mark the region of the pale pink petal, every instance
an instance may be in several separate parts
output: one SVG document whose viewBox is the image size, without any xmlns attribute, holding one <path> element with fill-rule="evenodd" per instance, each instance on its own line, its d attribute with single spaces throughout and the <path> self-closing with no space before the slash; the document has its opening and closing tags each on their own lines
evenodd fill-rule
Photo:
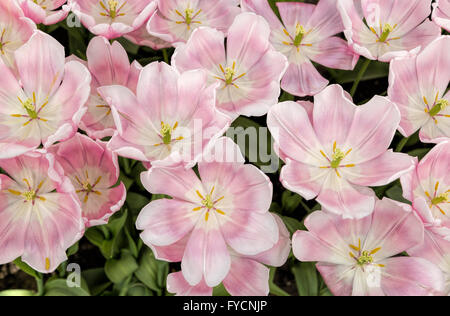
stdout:
<svg viewBox="0 0 450 316">
<path fill-rule="evenodd" d="M 233 296 L 267 296 L 269 293 L 269 269 L 262 264 L 254 260 L 233 256 L 232 258 L 230 271 L 223 281 L 223 283 L 228 292 Z"/>
<path fill-rule="evenodd" d="M 185 279 L 181 271 L 175 273 L 170 273 L 167 278 L 167 291 L 170 293 L 176 294 L 176 296 L 211 296 L 214 289 L 208 286 L 203 280 L 198 284 L 192 287 Z"/>
<path fill-rule="evenodd" d="M 330 291 L 336 296 L 351 296 L 353 291 L 353 283 L 355 274 L 354 267 L 349 265 L 333 264 L 325 263 L 319 262 L 321 263 L 316 264 L 316 268 L 320 273 Z"/>
<path fill-rule="evenodd" d="M 346 41 L 340 38 L 336 37 L 332 37 L 317 43 L 313 44 L 311 50 L 319 52 L 310 58 L 314 61 L 329 68 L 341 69 L 346 70 L 353 70 L 355 67 L 359 59 L 359 55 L 355 54 L 348 45 Z"/>
<path fill-rule="evenodd" d="M 263 17 L 267 20 L 270 25 L 272 29 L 279 29 L 283 28 L 283 27 L 280 21 L 273 11 L 268 2 L 264 0 L 241 0 L 241 7 L 244 12 L 253 12 Z"/>
<path fill-rule="evenodd" d="M 307 60 L 300 64 L 291 63 L 288 68 L 282 80 L 281 86 L 283 90 L 287 91 L 291 94 L 302 97 L 310 95 L 314 95 L 318 93 L 324 89 L 328 84 L 328 80 L 323 77 L 309 60 Z"/>
<path fill-rule="evenodd" d="M 450 32 L 450 4 L 448 0 L 437 0 L 433 5 L 434 8 L 432 17 L 434 22 L 443 28 L 448 32 Z"/>
</svg>

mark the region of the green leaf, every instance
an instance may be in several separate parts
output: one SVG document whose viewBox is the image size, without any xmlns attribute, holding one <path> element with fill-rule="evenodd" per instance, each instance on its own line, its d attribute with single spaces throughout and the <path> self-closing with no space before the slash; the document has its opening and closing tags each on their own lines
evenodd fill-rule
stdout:
<svg viewBox="0 0 450 316">
<path fill-rule="evenodd" d="M 292 271 L 295 277 L 297 288 L 300 296 L 318 296 L 319 292 L 319 282 L 316 270 L 314 263 L 310 262 L 301 262 L 292 267 Z"/>
<path fill-rule="evenodd" d="M 158 293 L 158 295 L 162 295 L 163 291 L 165 287 L 165 281 L 167 277 L 168 271 L 168 263 L 166 262 L 160 261 L 155 258 L 151 250 L 147 248 L 145 248 L 139 262 L 139 267 L 135 273 L 136 278 L 143 283 L 152 290 Z"/>
<path fill-rule="evenodd" d="M 67 256 L 69 257 L 77 253 L 79 249 L 79 244 L 78 242 L 76 243 L 70 247 L 67 251 Z"/>
<path fill-rule="evenodd" d="M 13 263 L 20 269 L 27 274 L 35 278 L 39 278 L 38 279 L 42 278 L 42 275 L 38 272 L 36 271 L 27 264 L 20 259 L 22 258 L 17 258 Z"/>
<path fill-rule="evenodd" d="M 410 202 L 403 197 L 403 190 L 398 180 L 398 183 L 390 188 L 385 192 L 386 196 L 390 198 L 391 199 L 404 203 L 411 204 L 411 202 Z"/>
<path fill-rule="evenodd" d="M 81 272 L 83 280 L 85 280 L 88 287 L 92 295 L 96 296 L 100 294 L 104 291 L 112 284 L 109 280 L 106 275 L 103 266 L 102 268 L 98 268 L 85 270 Z"/>
<path fill-rule="evenodd" d="M 140 47 L 137 45 L 131 42 L 123 37 L 119 38 L 117 40 L 124 48 L 128 53 L 135 55 L 138 53 Z"/>
<path fill-rule="evenodd" d="M 128 287 L 129 288 L 127 294 L 129 296 L 152 296 L 152 294 L 150 290 L 144 285 L 141 283 L 136 283 Z"/>
<path fill-rule="evenodd" d="M 128 209 L 134 213 L 139 213 L 150 201 L 150 199 L 140 194 L 132 192 L 128 192 L 126 202 Z"/>
<path fill-rule="evenodd" d="M 110 259 L 106 261 L 105 268 L 105 272 L 108 278 L 114 283 L 120 283 L 130 276 L 138 269 L 138 265 L 134 257 L 127 251 L 122 251 L 122 255 L 121 255 L 120 259 Z"/>
<path fill-rule="evenodd" d="M 409 152 L 408 151 L 408 155 L 413 156 L 411 157 L 416 157 L 420 160 L 423 159 L 426 154 L 432 149 L 428 148 L 418 148 L 420 149 L 415 149 Z"/>
<path fill-rule="evenodd" d="M 298 195 L 287 190 L 283 192 L 282 197 L 282 208 L 289 213 L 291 213 L 295 211 L 298 207 L 302 201 L 302 196 Z"/>
<path fill-rule="evenodd" d="M 221 284 L 213 288 L 213 296 L 218 296 L 222 297 L 231 296 L 228 292 L 223 284 L 221 282 Z"/>
<path fill-rule="evenodd" d="M 19 297 L 24 296 L 34 296 L 35 294 L 33 291 L 21 289 L 14 289 L 10 290 L 0 291 L 0 297 L 13 296 Z"/>
<path fill-rule="evenodd" d="M 270 294 L 278 296 L 290 296 L 287 292 L 282 289 L 276 284 L 274 283 L 274 279 L 276 272 L 277 268 L 273 267 L 271 269 L 270 267 L 269 282 L 269 288 Z"/>
<path fill-rule="evenodd" d="M 295 233 L 298 230 L 306 230 L 306 228 L 303 223 L 294 218 L 285 216 L 282 216 L 282 219 L 291 235 Z"/>
<path fill-rule="evenodd" d="M 73 287 L 73 288 L 67 286 L 67 281 L 63 279 L 54 279 L 56 280 L 49 281 L 45 286 L 45 296 L 90 296 L 90 294 L 82 288 Z"/>
<path fill-rule="evenodd" d="M 380 62 L 372 61 L 367 70 L 361 80 L 361 81 L 365 81 L 377 79 L 387 77 L 389 73 L 389 64 Z M 353 71 L 336 70 L 330 73 L 334 75 L 334 79 L 340 84 L 344 84 L 354 82 L 358 74 L 364 63 L 365 59 L 362 57 Z"/>
<path fill-rule="evenodd" d="M 104 240 L 105 242 L 105 237 L 98 227 L 92 227 L 88 229 L 87 229 L 85 233 L 85 237 L 93 244 L 98 247 L 102 247 Z"/>
</svg>

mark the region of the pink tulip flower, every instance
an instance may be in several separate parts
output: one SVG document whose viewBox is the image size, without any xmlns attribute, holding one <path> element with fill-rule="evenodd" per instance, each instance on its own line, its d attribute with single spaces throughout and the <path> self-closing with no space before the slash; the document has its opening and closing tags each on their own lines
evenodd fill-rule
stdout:
<svg viewBox="0 0 450 316">
<path fill-rule="evenodd" d="M 170 66 L 164 63 L 154 62 L 143 68 L 137 86 L 137 95 L 124 86 L 116 86 L 100 87 L 98 90 L 103 99 L 110 105 L 117 129 L 117 133 L 113 137 L 108 146 L 119 155 L 148 163 L 165 160 L 178 162 L 182 161 L 187 164 L 194 163 L 212 141 L 222 135 L 230 125 L 230 119 L 215 109 L 215 93 L 216 85 L 207 85 L 207 74 L 201 70 L 187 72 L 180 75 Z"/>
<path fill-rule="evenodd" d="M 155 11 L 157 5 L 155 1 L 151 0 L 68 0 L 68 3 L 73 13 L 79 18 L 81 22 L 91 33 L 111 39 L 117 38 L 134 31 L 141 27 Z"/>
<path fill-rule="evenodd" d="M 71 181 L 75 189 L 81 204 L 83 218 L 86 226 L 89 227 L 99 225 L 107 224 L 109 217 L 121 208 L 126 198 L 126 189 L 122 182 L 117 186 L 120 169 L 118 163 L 116 155 L 106 148 L 106 143 L 99 141 L 95 141 L 88 137 L 77 133 L 74 137 L 67 141 L 48 148 L 55 155 L 57 160 L 62 167 L 66 175 Z"/>
<path fill-rule="evenodd" d="M 20 47 L 28 41 L 36 28 L 34 22 L 24 16 L 22 11 L 15 1 L 0 1 L 0 60 L 9 67 L 13 69 L 15 68 L 14 56 L 14 52 Z"/>
<path fill-rule="evenodd" d="M 289 66 L 280 85 L 283 89 L 291 94 L 299 96 L 315 95 L 328 85 L 328 81 L 320 74 L 312 63 L 312 61 L 330 68 L 349 70 L 354 69 L 359 57 L 351 51 L 346 41 L 334 35 L 341 33 L 344 29 L 340 16 L 336 9 L 336 0 L 320 0 L 317 5 L 298 2 L 276 2 L 282 21 L 281 23 L 266 0 L 241 0 L 241 6 L 244 11 L 250 11 L 265 17 L 269 23 L 272 31 L 271 42 L 274 47 L 288 58 Z"/>
<path fill-rule="evenodd" d="M 57 23 L 65 19 L 68 15 L 70 8 L 64 4 L 68 1 L 64 0 L 17 0 L 25 15 L 31 19 L 37 24 L 52 25 Z"/>
<path fill-rule="evenodd" d="M 226 34 L 230 26 L 234 19 L 241 11 L 237 5 L 237 0 L 195 0 L 191 1 L 181 0 L 155 0 L 158 4 L 158 9 L 150 19 L 147 25 L 147 29 L 150 34 L 174 45 L 178 43 L 187 41 L 195 29 L 201 26 L 207 26 L 218 30 Z"/>
<path fill-rule="evenodd" d="M 417 56 L 408 58 L 396 59 L 391 62 L 389 79 L 390 83 L 388 93 L 390 99 L 395 102 L 399 109 L 402 117 L 399 129 L 402 134 L 406 137 L 410 136 L 420 129 L 420 138 L 423 142 L 434 143 L 447 140 L 450 136 L 450 92 L 446 93 L 450 80 L 450 36 L 442 36 L 437 39 Z"/>
<path fill-rule="evenodd" d="M 105 37 L 95 37 L 90 42 L 87 49 L 87 61 L 86 65 L 92 74 L 91 93 L 86 105 L 88 109 L 80 123 L 80 128 L 87 132 L 91 138 L 98 139 L 114 135 L 116 128 L 110 107 L 97 91 L 97 88 L 102 86 L 119 85 L 127 87 L 135 93 L 139 76 L 142 69 L 142 67 L 136 60 L 130 65 L 127 53 L 117 40 L 111 44 Z"/>
<path fill-rule="evenodd" d="M 279 241 L 279 230 L 275 218 L 268 212 L 272 196 L 272 185 L 268 177 L 252 165 L 246 165 L 238 147 L 228 138 L 221 138 L 216 144 L 210 162 L 202 161 L 198 163 L 199 178 L 194 171 L 183 166 L 153 166 L 148 172 L 141 174 L 141 182 L 150 193 L 170 195 L 173 199 L 162 199 L 153 201 L 141 211 L 136 223 L 138 230 L 143 230 L 141 237 L 145 244 L 160 248 L 162 253 L 167 252 L 166 258 L 181 259 L 181 266 L 184 279 L 192 286 L 199 284 L 203 279 L 208 287 L 214 287 L 221 283 L 229 273 L 232 262 L 230 252 L 234 251 L 241 255 L 254 256 L 270 249 Z M 228 157 L 229 153 L 240 154 L 236 160 L 223 159 L 219 156 L 223 154 Z"/>
<path fill-rule="evenodd" d="M 313 212 L 305 221 L 305 225 L 309 231 L 297 231 L 293 237 L 293 250 L 295 257 L 301 261 L 318 261 L 316 266 L 331 292 L 337 296 L 378 296 L 382 295 L 393 296 L 419 296 L 437 294 L 443 291 L 443 275 L 438 267 L 426 260 L 415 257 L 393 257 L 423 242 L 424 234 L 424 226 L 408 205 L 399 203 L 388 199 L 384 199 L 376 202 L 375 208 L 372 214 L 360 219 L 347 220 L 339 216 L 323 211 Z"/>
<path fill-rule="evenodd" d="M 450 32 L 450 1 L 448 0 L 436 0 L 433 4 L 434 9 L 433 12 L 432 18 L 435 23 L 444 29 L 448 32 Z"/>
<path fill-rule="evenodd" d="M 76 133 L 79 122 L 86 110 L 85 104 L 90 92 L 90 85 L 91 77 L 88 70 L 81 64 L 75 61 L 65 62 L 64 47 L 49 35 L 36 30 L 28 42 L 15 52 L 15 59 L 19 75 L 18 80 L 4 63 L 0 61 L 0 120 L 0 159 L 15 157 L 36 148 L 42 144 L 47 148 L 56 142 L 69 139 Z"/>
<path fill-rule="evenodd" d="M 19 257 L 34 269 L 43 273 L 51 273 L 63 262 L 67 259 L 66 250 L 83 236 L 84 230 L 80 207 L 73 187 L 68 178 L 64 176 L 62 169 L 55 161 L 53 155 L 40 151 L 35 151 L 16 158 L 0 160 L 0 166 L 9 176 L 0 173 L 0 183 L 1 187 L 0 196 L 0 264 L 4 264 L 12 261 Z"/>
<path fill-rule="evenodd" d="M 159 38 L 149 34 L 147 30 L 146 23 L 134 31 L 127 33 L 124 37 L 133 43 L 139 46 L 144 46 L 149 47 L 154 50 L 159 50 L 164 48 L 168 48 L 172 46 L 170 43 L 163 40 Z"/>
<path fill-rule="evenodd" d="M 448 140 L 439 144 L 430 151 L 416 166 L 411 172 L 402 176 L 401 181 L 403 189 L 403 194 L 405 198 L 413 203 L 413 207 L 419 215 L 427 227 L 437 233 L 450 240 L 450 141 Z"/>
<path fill-rule="evenodd" d="M 438 235 L 426 229 L 425 232 L 425 237 L 423 243 L 408 250 L 408 254 L 415 257 L 423 258 L 433 263 L 438 266 L 441 270 L 444 276 L 445 288 L 442 294 L 445 295 L 450 296 L 450 241 L 445 239 Z"/>
<path fill-rule="evenodd" d="M 234 119 L 240 115 L 253 116 L 260 116 L 266 114 L 269 108 L 276 103 L 280 94 L 280 80 L 287 67 L 287 60 L 282 54 L 273 50 L 269 42 L 270 30 L 269 26 L 263 18 L 252 13 L 243 13 L 238 16 L 229 29 L 226 49 L 225 51 L 224 36 L 221 32 L 214 29 L 201 27 L 195 30 L 187 44 L 178 47 L 172 59 L 172 65 L 181 72 L 199 68 L 208 70 L 210 81 L 218 81 L 220 85 L 217 92 L 217 107 Z"/>
<path fill-rule="evenodd" d="M 337 6 L 342 18 L 345 28 L 344 32 L 347 39 L 355 52 L 371 60 L 378 60 L 384 62 L 388 62 L 397 57 L 406 56 L 410 54 L 416 55 L 421 49 L 423 49 L 435 39 L 441 35 L 441 28 L 428 19 L 431 12 L 431 0 L 338 0 Z"/>
<path fill-rule="evenodd" d="M 285 263 L 290 253 L 290 235 L 280 217 L 273 214 L 277 222 L 280 234 L 278 243 L 272 248 L 256 256 L 245 256 L 237 254 L 236 252 L 230 251 L 231 259 L 230 271 L 223 281 L 223 284 L 228 293 L 234 296 L 267 296 L 269 293 L 269 268 L 264 265 L 279 267 Z M 179 296 L 212 296 L 213 288 L 207 286 L 203 280 L 197 286 L 191 286 L 184 278 L 182 272 L 176 272 L 168 275 L 167 284 L 168 291 Z"/>
<path fill-rule="evenodd" d="M 373 191 L 366 187 L 385 185 L 397 179 L 414 167 L 414 161 L 408 155 L 387 150 L 391 143 L 400 120 L 400 114 L 395 105 L 386 98 L 377 96 L 365 105 L 355 106 L 349 97 L 339 85 L 332 85 L 315 96 L 315 102 L 310 116 L 301 104 L 293 102 L 286 102 L 278 104 L 269 111 L 267 124 L 275 140 L 277 152 L 286 163 L 281 172 L 281 182 L 288 189 L 299 194 L 308 200 L 316 197 L 325 209 L 348 218 L 360 218 L 372 213 L 375 201 Z"/>
</svg>

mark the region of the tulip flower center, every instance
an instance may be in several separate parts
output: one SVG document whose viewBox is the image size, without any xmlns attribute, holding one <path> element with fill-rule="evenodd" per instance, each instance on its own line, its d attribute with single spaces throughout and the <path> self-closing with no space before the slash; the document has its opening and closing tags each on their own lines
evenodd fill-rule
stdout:
<svg viewBox="0 0 450 316">
<path fill-rule="evenodd" d="M 43 4 L 45 4 L 46 0 L 43 0 L 39 2 L 38 0 L 33 0 L 34 3 L 38 5 L 43 9 L 45 10 L 47 7 Z"/>
<path fill-rule="evenodd" d="M 167 145 L 171 143 L 172 139 L 172 133 L 174 128 L 168 124 L 161 122 L 161 128 L 160 132 L 163 140 L 163 143 Z"/>
<path fill-rule="evenodd" d="M 98 185 L 102 178 L 101 176 L 98 177 L 96 181 L 92 184 L 90 182 L 89 177 L 89 173 L 87 170 L 85 172 L 86 178 L 83 182 L 77 177 L 79 176 L 75 176 L 75 179 L 81 189 L 77 190 L 76 189 L 76 193 L 81 193 L 85 194 L 84 201 L 82 202 L 87 203 L 90 194 L 93 193 L 97 195 L 101 195 L 100 191 L 95 190 L 95 187 Z"/>
<path fill-rule="evenodd" d="M 437 194 L 439 187 L 440 184 L 439 181 L 435 183 L 435 188 L 433 196 L 427 191 L 425 191 L 425 195 L 428 197 L 429 201 L 429 205 L 430 209 L 434 209 L 432 208 L 435 207 L 439 210 L 442 215 L 447 215 L 445 211 L 440 207 L 440 204 L 445 203 L 450 203 L 450 199 L 449 194 L 450 196 L 450 190 L 448 190 L 440 194 Z"/>
<path fill-rule="evenodd" d="M 368 264 L 372 264 L 374 262 L 373 255 L 378 252 L 381 248 L 381 247 L 376 248 L 371 251 L 363 251 L 361 248 L 361 241 L 362 240 L 358 239 L 358 246 L 355 246 L 351 244 L 349 246 L 352 250 L 354 252 L 349 252 L 350 257 L 352 257 L 360 267 Z M 377 266 L 383 267 L 385 267 L 384 266 L 380 264 Z"/>
<path fill-rule="evenodd" d="M 329 168 L 334 169 L 334 170 L 339 178 L 340 176 L 340 172 L 339 174 L 338 168 L 343 167 L 356 167 L 354 166 L 356 165 L 352 164 L 341 165 L 342 161 L 349 155 L 352 150 L 353 149 L 350 149 L 346 152 L 344 152 L 338 148 L 337 147 L 337 142 L 335 141 L 333 145 L 333 155 L 332 153 L 331 159 L 326 155 L 324 151 L 321 150 L 320 152 L 324 158 L 326 158 L 330 164 L 329 166 L 324 166 L 319 168 L 325 169 Z"/>
<path fill-rule="evenodd" d="M 396 40 L 400 39 L 398 38 L 400 37 L 390 38 L 389 37 L 393 31 L 394 31 L 397 26 L 397 24 L 393 26 L 392 26 L 388 23 L 386 23 L 382 28 L 380 24 L 381 31 L 380 29 L 381 34 L 378 34 L 376 30 L 372 27 L 370 27 L 370 30 L 378 37 L 377 42 L 379 42 L 384 43 L 389 45 L 389 41 Z"/>
<path fill-rule="evenodd" d="M 187 25 L 187 29 L 190 30 L 192 24 L 201 24 L 202 22 L 198 20 L 195 20 L 202 11 L 201 9 L 196 12 L 192 9 L 192 8 L 188 7 L 184 10 L 184 14 L 182 14 L 179 10 L 175 10 L 176 14 L 180 16 L 183 20 L 181 21 L 176 21 L 176 24 L 185 24 Z"/>
<path fill-rule="evenodd" d="M 23 179 L 27 186 L 27 191 L 21 192 L 15 190 L 9 189 L 7 191 L 12 194 L 16 196 L 20 196 L 25 199 L 25 202 L 32 202 L 33 206 L 35 204 L 35 200 L 38 199 L 42 201 L 46 201 L 45 197 L 38 196 L 38 191 L 42 188 L 44 181 L 41 181 L 36 190 L 32 188 L 28 179 Z"/>
<path fill-rule="evenodd" d="M 437 205 L 443 203 L 445 203 L 449 201 L 449 192 L 444 192 L 446 193 L 443 193 L 438 196 L 437 196 L 431 200 L 431 202 L 433 205 Z"/>
<path fill-rule="evenodd" d="M 115 19 L 116 17 L 123 16 L 126 14 L 124 13 L 120 13 L 120 12 L 125 5 L 126 1 L 122 3 L 123 4 L 119 6 L 119 2 L 116 0 L 108 0 L 106 5 L 101 0 L 99 3 L 102 8 L 105 12 L 100 12 L 100 16 L 110 17 L 111 19 Z"/>
<path fill-rule="evenodd" d="M 331 168 L 338 168 L 340 165 L 342 161 L 345 157 L 346 155 L 338 148 L 336 149 L 335 149 L 334 153 L 332 156 L 331 164 Z"/>
<path fill-rule="evenodd" d="M 450 117 L 450 115 L 441 114 L 441 112 L 445 110 L 448 106 L 449 104 L 448 100 L 444 99 L 439 99 L 439 92 L 437 92 L 433 105 L 432 103 L 431 106 L 426 97 L 423 97 L 423 100 L 426 105 L 426 107 L 424 110 L 426 114 L 427 112 L 437 125 L 438 123 L 438 119 L 437 121 L 436 116 L 445 117 Z"/>
<path fill-rule="evenodd" d="M 9 42 L 10 41 L 5 41 L 5 38 L 6 28 L 4 28 L 1 33 L 0 38 L 0 52 L 1 54 L 5 54 L 4 49 L 4 48 Z"/>
<path fill-rule="evenodd" d="M 440 100 L 439 99 L 430 111 L 429 110 L 429 115 L 433 117 L 434 116 L 435 116 L 445 109 L 449 104 L 449 102 L 447 100 L 443 99 Z"/>
<path fill-rule="evenodd" d="M 228 67 L 224 68 L 220 63 L 219 67 L 223 75 L 223 77 L 215 76 L 213 77 L 224 82 L 226 87 L 230 85 L 235 86 L 233 87 L 239 88 L 239 87 L 236 83 L 237 80 L 245 76 L 247 74 L 245 73 L 240 74 L 242 75 L 236 76 L 236 62 L 233 62 L 232 67 Z"/>
<path fill-rule="evenodd" d="M 38 116 L 36 110 L 35 106 L 31 98 L 28 98 L 23 104 L 23 106 L 27 112 L 28 116 L 32 119 L 37 119 Z"/>
<path fill-rule="evenodd" d="M 212 196 L 215 188 L 213 185 L 211 192 L 204 197 L 197 189 L 196 193 L 201 200 L 200 203 L 202 206 L 197 207 L 192 210 L 195 211 L 199 211 L 205 209 L 206 209 L 205 217 L 205 221 L 208 221 L 210 215 L 210 211 L 212 210 L 222 215 L 226 215 L 224 214 L 226 213 L 216 207 L 217 203 L 223 199 L 224 199 L 224 195 L 216 200 L 213 200 Z"/>
<path fill-rule="evenodd" d="M 293 44 L 294 46 L 299 47 L 302 42 L 302 41 L 304 37 L 307 33 L 303 26 L 298 23 L 297 22 L 296 29 L 296 33 Z"/>
</svg>

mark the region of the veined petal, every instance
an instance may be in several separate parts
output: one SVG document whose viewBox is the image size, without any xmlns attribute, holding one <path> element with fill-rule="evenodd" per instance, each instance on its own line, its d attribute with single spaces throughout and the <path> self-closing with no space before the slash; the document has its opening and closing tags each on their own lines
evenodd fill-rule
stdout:
<svg viewBox="0 0 450 316">
<path fill-rule="evenodd" d="M 267 296 L 269 293 L 269 269 L 262 264 L 254 260 L 236 256 L 232 256 L 230 272 L 223 281 L 224 286 L 231 295 L 236 296 Z"/>
</svg>

